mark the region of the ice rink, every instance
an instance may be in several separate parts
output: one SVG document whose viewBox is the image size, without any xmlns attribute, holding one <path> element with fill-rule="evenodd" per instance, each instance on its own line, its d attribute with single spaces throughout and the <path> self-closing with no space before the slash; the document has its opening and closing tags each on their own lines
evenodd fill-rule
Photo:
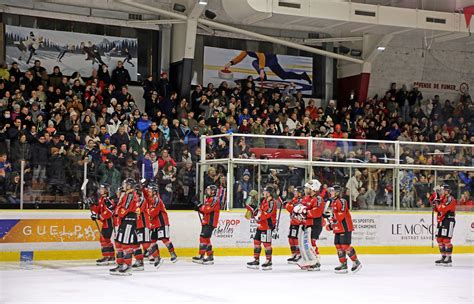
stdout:
<svg viewBox="0 0 474 304">
<path fill-rule="evenodd" d="M 167 260 L 158 270 L 148 263 L 144 272 L 134 272 L 132 276 L 123 277 L 108 275 L 108 266 L 94 266 L 93 261 L 64 262 L 52 261 L 36 262 L 32 270 L 21 269 L 19 264 L 7 263 L 0 263 L 0 303 L 40 302 L 45 303 L 84 303 L 99 302 L 118 303 L 127 302 L 156 303 L 270 303 L 304 303 L 450 303 L 473 303 L 474 255 L 454 255 L 453 267 L 435 267 L 434 262 L 438 255 L 360 255 L 363 267 L 357 274 L 336 274 L 332 271 L 338 262 L 335 256 L 322 256 L 322 267 L 320 272 L 310 272 L 299 270 L 296 265 L 286 265 L 286 257 L 280 256 L 275 257 L 273 271 L 250 270 L 245 267 L 245 262 L 250 261 L 251 257 L 216 257 L 216 265 L 200 265 L 191 263 L 190 258 L 183 258 L 173 265 Z"/>
</svg>

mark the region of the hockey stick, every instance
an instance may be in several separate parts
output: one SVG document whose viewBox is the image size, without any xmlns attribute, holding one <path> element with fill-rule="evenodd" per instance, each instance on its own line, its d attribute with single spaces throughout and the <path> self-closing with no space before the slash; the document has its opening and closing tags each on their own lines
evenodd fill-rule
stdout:
<svg viewBox="0 0 474 304">
<path fill-rule="evenodd" d="M 434 247 L 434 228 L 435 230 L 434 225 L 434 205 L 433 203 L 432 214 L 431 218 L 432 226 L 431 224 L 432 229 L 431 234 L 431 243 L 433 249 Z"/>
<path fill-rule="evenodd" d="M 89 202 L 88 204 L 87 194 L 87 190 L 86 188 L 89 180 L 87 179 L 85 179 L 85 180 L 81 187 L 82 196 L 83 200 L 83 204 L 87 204 L 89 210 L 92 216 L 94 214 L 91 209 L 90 204 Z M 102 232 L 98 224 L 96 219 L 92 221 L 94 221 L 98 230 L 101 235 L 102 233 Z"/>
<path fill-rule="evenodd" d="M 284 203 L 279 195 L 278 200 L 279 204 L 280 203 L 279 211 L 276 224 L 276 229 L 277 233 L 279 231 L 279 227 L 280 219 L 281 215 L 282 207 L 285 203 L 285 201 Z"/>
</svg>

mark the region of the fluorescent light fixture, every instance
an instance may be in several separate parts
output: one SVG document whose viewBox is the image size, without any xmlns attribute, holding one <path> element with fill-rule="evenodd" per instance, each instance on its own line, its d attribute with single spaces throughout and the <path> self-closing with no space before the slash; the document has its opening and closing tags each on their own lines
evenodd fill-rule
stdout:
<svg viewBox="0 0 474 304">
<path fill-rule="evenodd" d="M 386 49 L 384 46 L 380 46 L 376 48 L 378 49 L 376 50 L 383 51 Z"/>
<path fill-rule="evenodd" d="M 199 3 L 201 5 L 207 5 L 208 3 L 208 1 L 206 0 L 199 0 L 198 4 Z"/>
</svg>

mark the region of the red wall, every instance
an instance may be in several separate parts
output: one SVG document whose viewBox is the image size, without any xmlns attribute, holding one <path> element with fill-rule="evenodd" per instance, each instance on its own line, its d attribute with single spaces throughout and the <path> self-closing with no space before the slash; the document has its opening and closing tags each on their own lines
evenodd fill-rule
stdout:
<svg viewBox="0 0 474 304">
<path fill-rule="evenodd" d="M 338 94 L 339 98 L 338 105 L 341 106 L 347 105 L 350 95 L 351 90 L 354 90 L 356 95 L 359 101 L 364 101 L 367 99 L 370 77 L 370 73 L 362 73 L 357 75 L 352 76 L 338 79 Z"/>
</svg>

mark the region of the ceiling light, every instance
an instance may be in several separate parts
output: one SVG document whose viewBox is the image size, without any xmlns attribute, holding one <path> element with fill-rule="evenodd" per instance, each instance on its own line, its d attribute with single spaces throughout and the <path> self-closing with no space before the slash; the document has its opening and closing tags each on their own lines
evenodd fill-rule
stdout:
<svg viewBox="0 0 474 304">
<path fill-rule="evenodd" d="M 199 4 L 202 5 L 207 5 L 208 3 L 208 1 L 206 0 L 199 0 Z"/>
<path fill-rule="evenodd" d="M 377 50 L 382 51 L 386 50 L 385 49 L 385 47 L 384 46 L 381 46 L 377 47 Z"/>
</svg>

